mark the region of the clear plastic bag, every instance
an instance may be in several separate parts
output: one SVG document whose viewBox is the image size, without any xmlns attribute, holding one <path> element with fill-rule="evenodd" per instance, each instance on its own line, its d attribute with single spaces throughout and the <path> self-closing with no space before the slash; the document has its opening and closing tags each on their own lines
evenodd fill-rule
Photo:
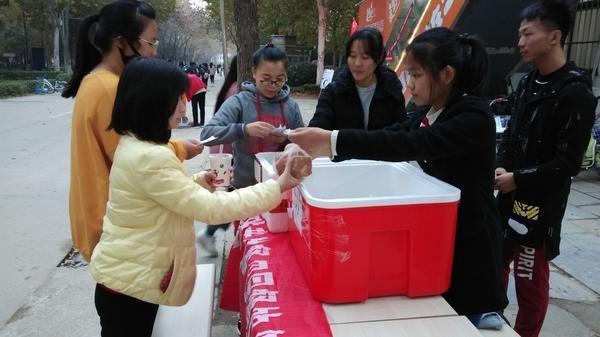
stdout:
<svg viewBox="0 0 600 337">
<path fill-rule="evenodd" d="M 278 174 L 281 175 L 285 169 L 287 162 L 291 160 L 291 172 L 292 176 L 298 179 L 301 179 L 308 176 L 312 173 L 312 159 L 310 155 L 296 144 L 291 143 L 287 145 L 285 149 L 281 154 L 276 157 L 275 167 Z"/>
</svg>

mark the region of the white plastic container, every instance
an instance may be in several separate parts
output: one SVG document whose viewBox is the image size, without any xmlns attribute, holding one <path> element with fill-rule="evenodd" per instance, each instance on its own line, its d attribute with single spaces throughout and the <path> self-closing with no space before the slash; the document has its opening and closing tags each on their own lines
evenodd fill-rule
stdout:
<svg viewBox="0 0 600 337">
<path fill-rule="evenodd" d="M 288 225 L 290 214 L 288 211 L 291 198 L 290 192 L 284 194 L 282 202 L 276 209 L 263 214 L 269 231 L 273 233 L 280 233 L 288 231 Z M 257 182 L 263 182 L 271 179 L 275 179 L 278 177 L 275 166 L 275 158 L 281 152 L 267 152 L 263 153 L 257 153 L 255 161 L 255 178 Z"/>
<path fill-rule="evenodd" d="M 268 228 L 271 233 L 278 233 L 287 232 L 288 230 L 289 212 L 285 211 L 286 212 L 267 212 L 263 214 Z"/>
<path fill-rule="evenodd" d="M 264 182 L 270 179 L 277 179 L 278 175 L 275 168 L 275 157 L 282 152 L 265 152 L 256 154 L 254 166 L 255 168 L 255 178 L 257 182 Z"/>
</svg>

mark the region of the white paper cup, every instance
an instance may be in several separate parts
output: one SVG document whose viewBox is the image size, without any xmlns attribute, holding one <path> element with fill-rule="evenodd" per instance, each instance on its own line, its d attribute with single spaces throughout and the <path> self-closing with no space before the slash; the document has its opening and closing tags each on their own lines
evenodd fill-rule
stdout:
<svg viewBox="0 0 600 337">
<path fill-rule="evenodd" d="M 209 159 L 210 169 L 216 174 L 215 185 L 217 187 L 228 187 L 231 185 L 232 169 L 232 163 L 233 155 L 226 153 L 218 153 L 216 154 L 209 154 Z"/>
</svg>

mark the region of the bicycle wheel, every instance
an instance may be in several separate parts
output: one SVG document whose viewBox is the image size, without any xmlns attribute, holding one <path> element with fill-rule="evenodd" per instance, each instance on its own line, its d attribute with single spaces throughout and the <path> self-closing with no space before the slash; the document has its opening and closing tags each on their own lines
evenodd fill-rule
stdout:
<svg viewBox="0 0 600 337">
<path fill-rule="evenodd" d="M 47 93 L 47 87 L 46 87 L 44 82 L 43 79 L 39 78 L 38 78 L 35 80 L 34 93 L 39 95 L 43 95 Z"/>
<path fill-rule="evenodd" d="M 55 82 L 54 89 L 57 92 L 62 92 L 64 90 L 67 83 L 66 81 L 62 81 L 58 80 Z"/>
</svg>

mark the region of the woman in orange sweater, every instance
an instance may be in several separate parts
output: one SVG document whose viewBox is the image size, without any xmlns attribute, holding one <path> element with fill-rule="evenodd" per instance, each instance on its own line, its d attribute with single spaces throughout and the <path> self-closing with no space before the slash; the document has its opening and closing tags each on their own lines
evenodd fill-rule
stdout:
<svg viewBox="0 0 600 337">
<path fill-rule="evenodd" d="M 119 78 L 127 61 L 136 56 L 156 56 L 158 44 L 156 39 L 158 28 L 154 9 L 144 1 L 120 0 L 104 6 L 99 13 L 88 17 L 82 22 L 78 37 L 74 73 L 63 94 L 65 98 L 76 97 L 73 110 L 71 148 L 71 176 L 69 208 L 71 229 L 73 243 L 85 260 L 89 262 L 94 248 L 98 242 L 102 231 L 102 223 L 108 198 L 108 178 L 115 149 L 121 137 L 112 130 L 107 130 L 110 122 Z M 196 140 L 170 142 L 171 147 L 180 160 L 192 158 L 201 152 L 203 148 Z M 93 35 L 93 43 L 89 38 Z"/>
</svg>

